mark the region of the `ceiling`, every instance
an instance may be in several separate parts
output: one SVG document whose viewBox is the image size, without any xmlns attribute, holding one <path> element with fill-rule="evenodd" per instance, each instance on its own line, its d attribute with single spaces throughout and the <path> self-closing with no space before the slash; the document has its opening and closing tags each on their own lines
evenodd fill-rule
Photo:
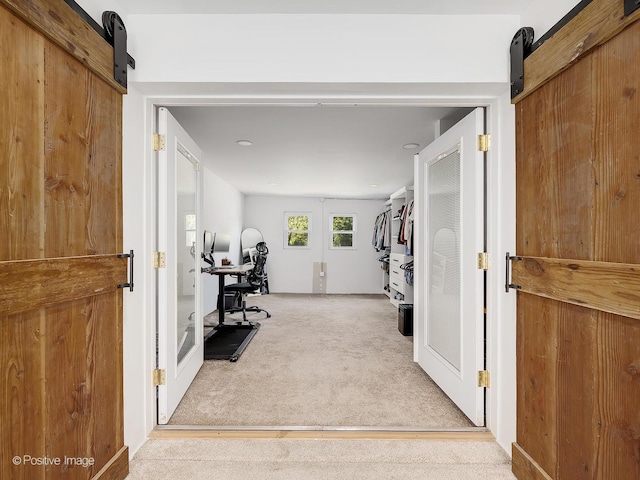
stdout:
<svg viewBox="0 0 640 480">
<path fill-rule="evenodd" d="M 290 0 L 169 0 L 126 0 L 126 11 L 130 14 L 151 14 L 155 13 L 170 14 L 435 14 L 521 14 L 533 0 L 363 0 L 332 0 L 312 1 Z"/>
<path fill-rule="evenodd" d="M 333 198 L 384 198 L 402 186 L 413 183 L 413 155 L 433 140 L 437 119 L 459 115 L 453 107 L 329 106 L 318 104 L 314 106 L 194 106 L 170 107 L 171 111 L 204 152 L 203 162 L 218 176 L 247 195 L 285 195 Z M 317 1 L 281 0 L 128 0 L 127 13 L 131 14 L 357 14 L 521 14 L 533 0 L 346 0 L 329 0 Z M 253 144 L 248 147 L 237 145 L 236 140 L 250 140 Z M 408 143 L 417 143 L 421 147 L 408 150 L 401 147 Z"/>
<path fill-rule="evenodd" d="M 170 111 L 204 152 L 203 162 L 218 176 L 247 195 L 281 195 L 363 199 L 384 198 L 402 186 L 413 184 L 413 155 L 434 140 L 436 121 L 442 118 L 454 120 L 469 110 L 447 107 L 338 106 L 194 106 L 170 107 Z M 407 150 L 402 146 L 410 142 L 421 146 Z M 237 140 L 250 140 L 251 146 L 238 145 Z"/>
</svg>

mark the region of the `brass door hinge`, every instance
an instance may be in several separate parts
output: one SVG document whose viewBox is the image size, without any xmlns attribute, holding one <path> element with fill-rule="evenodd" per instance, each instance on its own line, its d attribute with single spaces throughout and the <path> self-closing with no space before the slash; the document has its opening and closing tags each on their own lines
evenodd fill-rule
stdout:
<svg viewBox="0 0 640 480">
<path fill-rule="evenodd" d="M 166 135 L 162 134 L 154 133 L 153 136 L 153 147 L 154 151 L 165 151 L 166 149 Z"/>
<path fill-rule="evenodd" d="M 478 387 L 487 388 L 491 387 L 490 386 L 490 375 L 488 371 L 484 370 L 482 371 L 478 371 Z"/>
<path fill-rule="evenodd" d="M 490 150 L 490 134 L 481 134 L 483 135 L 478 135 L 478 151 L 482 152 L 486 152 Z"/>
<path fill-rule="evenodd" d="M 482 270 L 486 270 L 485 271 L 489 269 L 489 254 L 485 252 L 480 252 L 482 253 L 478 253 L 478 260 L 477 265 L 478 269 Z"/>
<path fill-rule="evenodd" d="M 166 383 L 166 371 L 163 369 L 155 369 L 153 372 L 153 386 L 165 385 Z"/>
<path fill-rule="evenodd" d="M 153 252 L 153 265 L 154 269 L 165 268 L 166 264 L 166 256 L 165 252 L 161 252 L 155 251 L 157 252 Z"/>
</svg>

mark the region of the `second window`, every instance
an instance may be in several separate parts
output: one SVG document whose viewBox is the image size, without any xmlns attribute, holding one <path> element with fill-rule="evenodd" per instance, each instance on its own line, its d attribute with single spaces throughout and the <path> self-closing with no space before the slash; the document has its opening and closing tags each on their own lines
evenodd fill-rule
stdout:
<svg viewBox="0 0 640 480">
<path fill-rule="evenodd" d="M 356 216 L 353 214 L 330 214 L 330 227 L 331 231 L 330 244 L 330 248 L 337 249 L 356 249 Z"/>
</svg>

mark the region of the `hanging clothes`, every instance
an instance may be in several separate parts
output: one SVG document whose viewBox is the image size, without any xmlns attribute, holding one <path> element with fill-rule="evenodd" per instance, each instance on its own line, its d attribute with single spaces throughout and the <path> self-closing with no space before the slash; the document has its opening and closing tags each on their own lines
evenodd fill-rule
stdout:
<svg viewBox="0 0 640 480">
<path fill-rule="evenodd" d="M 409 262 L 400 266 L 400 267 L 405 273 L 404 278 L 405 276 L 405 281 L 408 285 L 413 286 L 414 280 L 414 263 L 415 262 L 411 261 Z"/>
<path fill-rule="evenodd" d="M 402 206 L 399 212 L 400 225 L 398 235 L 397 243 L 402 244 L 406 244 L 405 231 L 406 218 L 408 211 L 407 205 L 405 202 Z"/>
<path fill-rule="evenodd" d="M 412 199 L 408 204 L 403 205 L 399 212 L 400 224 L 397 241 L 398 244 L 405 245 L 406 253 L 408 255 L 412 255 L 412 238 L 413 209 L 414 203 Z"/>
<path fill-rule="evenodd" d="M 406 245 L 407 255 L 413 255 L 413 234 L 414 212 L 414 201 L 412 200 L 409 204 L 408 208 L 408 212 L 405 223 L 403 231 L 406 239 Z"/>
<path fill-rule="evenodd" d="M 389 231 L 390 219 L 391 211 L 389 210 L 378 215 L 375 222 L 374 227 L 372 239 L 372 244 L 377 251 L 385 250 L 390 244 Z"/>
</svg>

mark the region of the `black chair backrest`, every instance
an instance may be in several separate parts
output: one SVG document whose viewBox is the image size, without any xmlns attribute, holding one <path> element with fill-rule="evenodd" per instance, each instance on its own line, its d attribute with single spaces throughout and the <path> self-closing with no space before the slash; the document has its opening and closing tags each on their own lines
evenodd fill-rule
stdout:
<svg viewBox="0 0 640 480">
<path fill-rule="evenodd" d="M 268 248 L 265 242 L 263 241 L 256 243 L 256 250 L 260 253 L 268 254 Z"/>
<path fill-rule="evenodd" d="M 268 251 L 265 242 L 260 242 L 256 245 L 256 249 L 258 253 L 255 260 L 254 268 L 248 273 L 247 279 L 250 284 L 255 285 L 261 287 L 265 277 L 265 267 Z"/>
</svg>

